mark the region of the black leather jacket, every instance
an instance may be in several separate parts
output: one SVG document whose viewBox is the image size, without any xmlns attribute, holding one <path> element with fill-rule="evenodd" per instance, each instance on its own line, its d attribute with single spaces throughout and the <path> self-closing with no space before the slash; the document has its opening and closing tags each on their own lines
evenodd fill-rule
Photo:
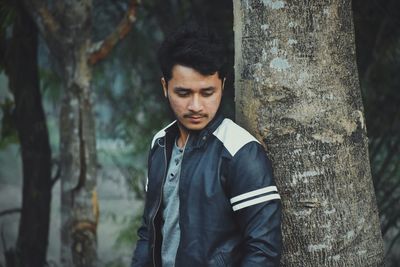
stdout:
<svg viewBox="0 0 400 267">
<path fill-rule="evenodd" d="M 175 267 L 233 266 L 278 266 L 281 252 L 281 207 L 280 198 L 275 186 L 271 164 L 263 148 L 256 139 L 245 130 L 230 120 L 217 115 L 201 132 L 191 133 L 183 157 L 179 187 L 180 205 L 179 209 L 180 241 L 177 253 Z M 148 183 L 142 225 L 138 231 L 139 238 L 133 257 L 131 267 L 146 266 L 161 266 L 161 262 L 162 190 L 173 143 L 178 133 L 178 128 L 175 121 L 155 135 L 149 155 L 148 166 Z"/>
</svg>

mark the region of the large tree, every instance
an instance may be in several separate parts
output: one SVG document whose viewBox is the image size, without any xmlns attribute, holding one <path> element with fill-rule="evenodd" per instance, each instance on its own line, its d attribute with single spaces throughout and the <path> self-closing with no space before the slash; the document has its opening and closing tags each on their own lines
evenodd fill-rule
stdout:
<svg viewBox="0 0 400 267">
<path fill-rule="evenodd" d="M 368 157 L 366 127 L 357 73 L 351 5 L 350 1 L 341 0 L 325 1 L 297 1 L 248 0 L 244 1 L 234 1 L 236 104 L 237 120 L 248 129 L 264 143 L 274 164 L 275 174 L 283 202 L 284 255 L 282 260 L 283 266 L 377 266 L 383 264 L 383 247 Z"/>
<path fill-rule="evenodd" d="M 96 42 L 92 41 L 92 18 L 93 2 L 89 0 L 52 1 L 50 6 L 46 1 L 36 0 L 25 0 L 25 4 L 41 33 L 48 47 L 55 66 L 63 84 L 64 94 L 61 106 L 60 123 L 60 156 L 61 178 L 61 262 L 63 266 L 97 266 L 97 260 L 97 228 L 99 212 L 96 187 L 97 173 L 97 160 L 95 130 L 93 110 L 93 95 L 91 86 L 93 65 L 106 56 L 118 42 L 122 38 L 129 32 L 132 22 L 136 19 L 135 12 L 136 1 L 131 0 L 127 13 L 115 30 L 102 41 Z"/>
</svg>

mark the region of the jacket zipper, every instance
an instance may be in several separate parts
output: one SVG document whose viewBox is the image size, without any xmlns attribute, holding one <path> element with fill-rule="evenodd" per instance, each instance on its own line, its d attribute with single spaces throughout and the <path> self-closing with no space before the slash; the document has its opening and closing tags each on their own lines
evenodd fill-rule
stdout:
<svg viewBox="0 0 400 267">
<path fill-rule="evenodd" d="M 156 236 L 155 225 L 154 221 L 157 214 L 161 205 L 162 200 L 163 196 L 163 188 L 167 173 L 167 164 L 168 166 L 166 151 L 167 143 L 166 145 L 166 140 L 165 138 L 164 152 L 165 166 L 164 170 L 164 174 L 161 186 L 161 190 L 159 203 L 154 216 L 152 219 L 152 224 L 154 233 L 153 234 L 153 246 L 152 250 L 153 258 L 153 266 L 156 267 L 155 262 L 155 246 Z M 183 150 L 182 161 L 181 165 L 183 162 L 183 158 L 186 147 L 190 134 L 188 134 Z"/>
<path fill-rule="evenodd" d="M 155 223 L 154 221 L 157 214 L 161 205 L 162 200 L 163 196 L 163 188 L 167 171 L 167 165 L 166 146 L 166 140 L 165 138 L 164 152 L 165 166 L 164 170 L 164 174 L 161 186 L 160 200 L 159 201 L 158 206 L 152 220 L 153 232 L 153 246 L 152 250 L 153 258 L 153 266 L 156 267 L 155 260 L 155 250 L 156 234 Z"/>
<path fill-rule="evenodd" d="M 186 146 L 188 142 L 190 135 L 189 133 L 188 135 L 183 148 L 181 160 L 180 172 L 180 176 L 182 177 L 182 171 L 184 156 L 185 156 Z M 178 196 L 179 202 L 181 201 L 180 196 L 180 189 L 182 182 L 181 184 L 181 177 L 178 185 Z M 179 242 L 175 257 L 175 261 L 174 266 L 175 266 L 177 256 L 180 246 L 181 243 L 179 239 Z M 179 225 L 180 219 L 180 213 L 179 211 L 178 223 Z M 180 207 L 180 202 L 179 205 Z M 181 229 L 180 230 L 181 232 Z"/>
</svg>

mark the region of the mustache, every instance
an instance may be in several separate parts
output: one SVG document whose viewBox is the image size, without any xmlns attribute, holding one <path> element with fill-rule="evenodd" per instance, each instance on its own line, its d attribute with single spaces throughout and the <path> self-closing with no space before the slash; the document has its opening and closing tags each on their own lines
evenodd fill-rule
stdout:
<svg viewBox="0 0 400 267">
<path fill-rule="evenodd" d="M 183 115 L 184 118 L 195 117 L 208 117 L 208 115 L 203 113 L 187 113 Z"/>
</svg>

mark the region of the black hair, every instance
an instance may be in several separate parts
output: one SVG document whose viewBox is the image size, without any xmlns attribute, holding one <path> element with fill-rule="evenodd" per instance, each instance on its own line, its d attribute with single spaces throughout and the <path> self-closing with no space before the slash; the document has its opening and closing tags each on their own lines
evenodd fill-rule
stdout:
<svg viewBox="0 0 400 267">
<path fill-rule="evenodd" d="M 195 69 L 197 71 L 203 75 L 212 75 L 218 72 L 219 77 L 222 81 L 226 75 L 226 53 L 224 45 L 217 33 L 205 24 L 200 25 L 197 21 L 192 20 L 184 24 L 165 39 L 158 50 L 158 60 L 165 80 L 168 81 L 172 78 L 172 70 L 175 65 L 181 65 Z"/>
</svg>

